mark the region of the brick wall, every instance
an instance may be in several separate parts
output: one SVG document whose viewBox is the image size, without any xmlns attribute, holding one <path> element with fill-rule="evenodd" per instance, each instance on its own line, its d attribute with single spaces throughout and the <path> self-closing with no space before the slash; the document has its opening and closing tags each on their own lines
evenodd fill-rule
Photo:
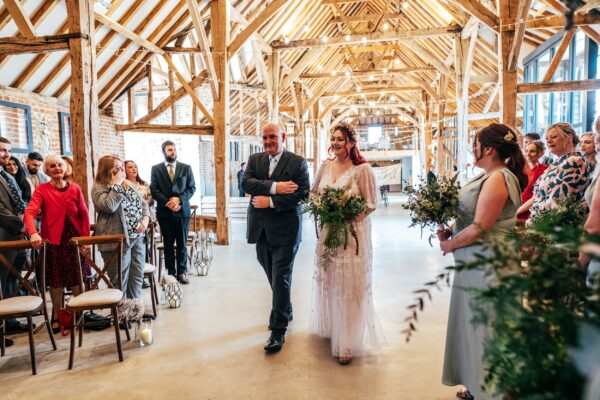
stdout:
<svg viewBox="0 0 600 400">
<path fill-rule="evenodd" d="M 69 112 L 69 101 L 63 101 L 53 98 L 22 91 L 16 89 L 0 86 L 0 100 L 25 105 L 31 107 L 31 115 L 33 150 L 39 152 L 43 155 L 56 154 L 61 153 L 59 121 L 58 112 Z M 122 120 L 121 106 L 115 103 L 113 106 L 99 116 L 99 137 L 100 148 L 96 153 L 100 155 L 113 154 L 124 157 L 124 143 L 122 134 L 117 134 L 114 125 Z M 0 107 L 0 126 L 2 130 L 2 135 L 7 137 L 14 143 L 13 147 L 22 147 L 18 144 L 23 143 L 22 133 L 25 129 L 14 124 L 14 119 L 20 119 L 17 113 L 22 112 L 20 109 Z M 24 158 L 25 154 L 16 157 Z"/>
</svg>

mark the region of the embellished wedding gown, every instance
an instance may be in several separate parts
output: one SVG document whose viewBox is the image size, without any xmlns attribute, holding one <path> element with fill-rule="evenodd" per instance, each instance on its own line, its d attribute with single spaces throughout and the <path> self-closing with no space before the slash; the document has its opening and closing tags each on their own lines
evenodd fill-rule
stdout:
<svg viewBox="0 0 600 400">
<path fill-rule="evenodd" d="M 350 234 L 346 249 L 340 248 L 335 256 L 324 267 L 322 257 L 325 248 L 324 243 L 326 232 L 321 229 L 316 249 L 311 320 L 311 331 L 322 337 L 331 338 L 332 356 L 339 357 L 362 355 L 377 348 L 383 339 L 382 331 L 373 307 L 371 285 L 372 254 L 370 218 L 367 216 L 363 221 L 354 223 L 359 245 L 358 256 L 355 239 Z M 372 170 L 367 163 L 352 166 L 334 182 L 332 175 L 332 160 L 324 162 L 319 170 L 314 184 L 313 191 L 321 193 L 325 187 L 349 188 L 353 194 L 361 196 L 366 202 L 369 209 L 376 209 L 378 190 Z"/>
</svg>

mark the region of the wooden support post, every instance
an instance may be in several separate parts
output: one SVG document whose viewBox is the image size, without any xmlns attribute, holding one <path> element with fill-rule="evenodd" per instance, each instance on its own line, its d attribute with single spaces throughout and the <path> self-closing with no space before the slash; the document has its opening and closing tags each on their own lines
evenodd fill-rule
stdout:
<svg viewBox="0 0 600 400">
<path fill-rule="evenodd" d="M 517 71 L 510 71 L 509 59 L 513 42 L 515 38 L 515 29 L 513 24 L 512 28 L 502 29 L 499 35 L 498 56 L 499 64 L 498 69 L 500 77 L 499 99 L 500 107 L 500 122 L 512 128 L 516 128 L 517 88 Z M 498 7 L 500 22 L 501 26 L 512 23 L 517 16 L 519 5 L 519 0 L 499 0 Z"/>
<path fill-rule="evenodd" d="M 293 95 L 296 119 L 295 124 L 295 153 L 304 157 L 305 155 L 305 129 L 303 117 L 305 111 L 302 109 L 303 103 L 302 89 L 302 84 L 295 82 L 292 84 L 293 90 Z"/>
<path fill-rule="evenodd" d="M 444 148 L 444 131 L 445 123 L 444 125 L 445 101 L 447 93 L 447 88 L 449 79 L 441 73 L 438 84 L 438 96 L 439 100 L 437 114 L 438 123 L 437 126 L 437 139 L 438 143 L 437 148 L 437 172 L 438 176 L 446 174 L 446 158 Z"/>
<path fill-rule="evenodd" d="M 98 143 L 99 134 L 98 129 L 97 79 L 95 66 L 96 46 L 94 38 L 94 6 L 95 0 L 66 0 L 67 12 L 67 18 L 70 32 L 81 32 L 81 37 L 69 39 L 69 43 L 71 62 L 71 89 L 70 104 L 73 153 L 75 168 L 73 168 L 73 179 L 80 187 L 89 208 L 90 215 L 94 215 L 90 194 L 96 163 L 96 156 L 95 151 L 99 148 Z"/>
<path fill-rule="evenodd" d="M 175 92 L 174 81 L 174 74 L 173 70 L 169 69 L 168 73 L 169 93 L 171 98 L 173 96 Z M 172 125 L 176 125 L 177 124 L 176 105 L 174 101 L 172 104 L 171 102 L 171 121 Z"/>
<path fill-rule="evenodd" d="M 191 77 L 194 78 L 197 76 L 196 60 L 195 55 L 196 54 L 191 54 L 189 55 L 190 67 Z M 194 103 L 193 105 L 192 103 L 192 124 L 197 124 L 198 120 L 197 115 L 197 108 Z"/>
<path fill-rule="evenodd" d="M 147 105 L 148 113 L 149 113 L 154 109 L 153 102 L 153 86 L 152 69 L 152 65 L 149 63 L 146 67 L 147 78 L 148 82 L 147 101 Z M 195 123 L 195 121 L 192 122 Z"/>
<path fill-rule="evenodd" d="M 312 135 L 313 143 L 313 176 L 316 176 L 319 164 L 319 154 L 320 131 L 319 132 L 320 110 L 319 103 L 318 101 L 313 104 L 312 108 L 313 136 Z"/>
<path fill-rule="evenodd" d="M 270 80 L 272 93 L 267 93 L 268 96 L 272 96 L 272 108 L 269 120 L 275 123 L 279 123 L 279 91 L 280 69 L 280 51 L 274 51 L 270 57 L 269 55 L 270 65 L 271 78 Z"/>
<path fill-rule="evenodd" d="M 422 91 L 421 96 L 422 101 L 425 105 L 425 118 L 423 128 L 424 141 L 425 159 L 425 173 L 428 172 L 432 164 L 432 136 L 431 117 L 432 109 L 431 105 L 429 101 L 429 96 L 426 91 Z"/>
<path fill-rule="evenodd" d="M 229 230 L 227 206 L 229 195 L 229 165 L 226 154 L 229 138 L 229 76 L 227 49 L 229 28 L 229 8 L 226 1 L 218 0 L 212 0 L 210 4 L 211 30 L 214 66 L 218 80 L 218 98 L 213 99 L 214 125 L 214 149 L 216 192 L 217 244 L 229 244 Z"/>
<path fill-rule="evenodd" d="M 135 121 L 135 97 L 134 88 L 130 87 L 127 92 L 128 100 L 128 123 L 132 125 Z"/>
</svg>

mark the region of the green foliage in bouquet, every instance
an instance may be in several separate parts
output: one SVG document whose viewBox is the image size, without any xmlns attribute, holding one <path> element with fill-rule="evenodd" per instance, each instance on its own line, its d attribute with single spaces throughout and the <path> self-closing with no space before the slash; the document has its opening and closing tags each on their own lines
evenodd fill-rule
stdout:
<svg viewBox="0 0 600 400">
<path fill-rule="evenodd" d="M 484 290 L 473 290 L 475 317 L 474 322 L 487 325 L 492 333 L 485 344 L 486 388 L 491 393 L 504 395 L 504 399 L 555 400 L 562 399 L 581 399 L 584 386 L 584 376 L 577 370 L 568 350 L 578 346 L 579 327 L 584 323 L 600 327 L 600 288 L 589 289 L 585 284 L 585 272 L 578 267 L 577 250 L 581 243 L 582 219 L 579 215 L 582 207 L 567 200 L 555 208 L 537 216 L 525 233 L 517 233 L 505 238 L 489 237 L 485 243 L 489 250 L 486 256 L 481 255 L 473 262 L 450 268 L 416 292 L 422 295 L 414 305 L 408 306 L 412 313 L 422 308 L 425 293 L 430 296 L 429 290 L 441 282 L 449 280 L 449 270 L 476 269 L 495 277 L 493 285 Z M 406 333 L 408 338 L 415 329 L 416 317 L 411 315 Z M 527 263 L 522 263 L 523 248 L 533 249 Z M 544 244 L 540 246 L 540 237 Z"/>
<path fill-rule="evenodd" d="M 317 237 L 318 235 L 318 230 L 325 228 L 326 234 L 324 241 L 324 245 L 327 251 L 322 256 L 326 265 L 341 247 L 345 249 L 348 243 L 350 233 L 355 240 L 358 255 L 359 248 L 357 235 L 353 225 L 354 220 L 362 213 L 367 211 L 367 206 L 365 200 L 358 196 L 351 194 L 350 190 L 343 188 L 326 187 L 321 194 L 311 193 L 308 199 L 303 202 L 302 213 L 309 213 L 315 220 L 315 224 L 318 224 Z"/>
<path fill-rule="evenodd" d="M 458 194 L 461 186 L 457 183 L 457 176 L 452 178 L 442 177 L 430 182 L 425 182 L 421 184 L 415 189 L 410 186 L 404 188 L 408 195 L 408 200 L 406 204 L 403 204 L 403 208 L 410 211 L 411 225 L 408 227 L 420 226 L 422 233 L 425 228 L 429 226 L 432 232 L 429 239 L 430 244 L 438 225 L 447 225 L 449 222 L 457 217 L 458 205 Z"/>
</svg>

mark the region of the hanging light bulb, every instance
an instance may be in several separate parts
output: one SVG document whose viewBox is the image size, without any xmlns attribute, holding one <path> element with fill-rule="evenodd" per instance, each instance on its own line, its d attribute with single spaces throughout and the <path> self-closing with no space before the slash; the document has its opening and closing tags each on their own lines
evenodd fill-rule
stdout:
<svg viewBox="0 0 600 400">
<path fill-rule="evenodd" d="M 372 75 L 370 75 L 369 78 L 369 80 L 374 80 L 374 76 Z"/>
<path fill-rule="evenodd" d="M 309 32 L 310 29 L 308 24 L 306 23 L 304 27 L 304 32 L 307 32 L 305 33 Z"/>
<path fill-rule="evenodd" d="M 345 40 L 348 41 L 352 40 L 351 39 L 351 35 L 350 34 L 346 34 L 345 36 Z"/>
<path fill-rule="evenodd" d="M 328 41 L 328 36 L 326 35 L 325 34 L 322 38 L 322 42 L 325 43 L 329 42 Z"/>
<path fill-rule="evenodd" d="M 335 71 L 331 71 L 331 76 L 336 76 L 337 74 L 338 73 L 334 70 Z"/>
<path fill-rule="evenodd" d="M 365 112 L 362 112 L 361 114 L 361 118 L 362 116 L 363 118 L 366 116 Z"/>
<path fill-rule="evenodd" d="M 384 68 L 383 71 L 384 74 L 387 74 L 388 73 L 388 69 L 386 68 Z"/>
<path fill-rule="evenodd" d="M 389 29 L 389 25 L 387 22 L 382 25 L 384 26 L 382 26 L 384 31 Z"/>
<path fill-rule="evenodd" d="M 284 38 L 284 42 L 285 44 L 289 44 L 290 40 L 286 35 Z"/>
<path fill-rule="evenodd" d="M 356 85 L 356 89 L 357 91 L 361 91 L 361 86 L 360 85 Z"/>
<path fill-rule="evenodd" d="M 405 0 L 402 4 L 402 8 L 406 9 L 407 8 L 409 7 L 409 4 L 407 0 Z"/>
<path fill-rule="evenodd" d="M 345 74 L 346 77 L 350 77 L 351 74 L 350 71 L 346 71 Z"/>
<path fill-rule="evenodd" d="M 367 43 L 367 36 L 365 35 L 363 35 L 361 39 L 361 41 L 363 44 Z"/>
<path fill-rule="evenodd" d="M 318 72 L 322 71 L 323 67 L 320 63 L 318 66 L 317 64 L 317 71 L 320 71 Z"/>
<path fill-rule="evenodd" d="M 392 95 L 390 98 L 391 101 L 394 102 L 396 101 L 396 96 Z"/>
</svg>

